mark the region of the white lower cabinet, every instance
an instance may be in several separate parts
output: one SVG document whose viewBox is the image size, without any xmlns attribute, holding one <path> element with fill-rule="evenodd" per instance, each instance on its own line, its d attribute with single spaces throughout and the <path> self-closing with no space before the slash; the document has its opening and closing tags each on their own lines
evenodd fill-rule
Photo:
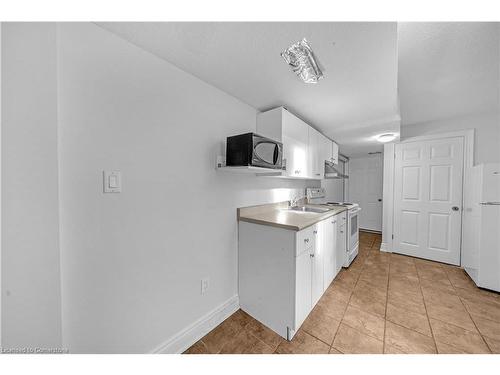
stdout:
<svg viewBox="0 0 500 375">
<path fill-rule="evenodd" d="M 238 274 L 240 307 L 246 312 L 285 338 L 291 340 L 338 272 L 337 250 L 336 228 L 337 215 L 297 232 L 292 230 L 239 221 L 239 239 Z"/>
<path fill-rule="evenodd" d="M 295 291 L 296 295 L 295 302 L 295 308 L 296 312 L 295 321 L 295 325 L 296 329 L 301 326 L 311 310 L 312 292 L 311 284 L 312 276 L 312 271 L 309 248 L 296 258 L 296 270 Z"/>
<path fill-rule="evenodd" d="M 338 273 L 342 267 L 343 267 L 347 257 L 347 239 L 346 235 L 347 227 L 347 216 L 345 211 L 337 215 L 337 234 L 335 250 L 336 254 L 336 273 Z"/>
<path fill-rule="evenodd" d="M 323 284 L 323 289 L 326 290 L 336 276 L 338 272 L 336 255 L 337 227 L 337 215 L 324 221 L 323 224 L 323 270 L 324 277 Z"/>
</svg>

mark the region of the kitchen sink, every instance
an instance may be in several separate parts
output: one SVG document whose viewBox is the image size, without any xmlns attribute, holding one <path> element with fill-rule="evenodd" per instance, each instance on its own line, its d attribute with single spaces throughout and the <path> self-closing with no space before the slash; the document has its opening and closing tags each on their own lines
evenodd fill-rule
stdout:
<svg viewBox="0 0 500 375">
<path fill-rule="evenodd" d="M 329 211 L 329 209 L 327 208 L 315 208 L 303 206 L 304 207 L 293 206 L 295 207 L 291 207 L 288 209 L 292 211 L 303 212 L 322 213 Z"/>
</svg>

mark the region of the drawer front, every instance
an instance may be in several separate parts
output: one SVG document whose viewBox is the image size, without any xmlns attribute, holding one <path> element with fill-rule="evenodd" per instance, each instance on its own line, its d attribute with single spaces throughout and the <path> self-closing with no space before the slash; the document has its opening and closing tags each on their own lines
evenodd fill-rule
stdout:
<svg viewBox="0 0 500 375">
<path fill-rule="evenodd" d="M 314 225 L 300 231 L 296 235 L 296 256 L 298 256 L 305 251 L 315 247 L 318 229 L 318 225 Z"/>
</svg>

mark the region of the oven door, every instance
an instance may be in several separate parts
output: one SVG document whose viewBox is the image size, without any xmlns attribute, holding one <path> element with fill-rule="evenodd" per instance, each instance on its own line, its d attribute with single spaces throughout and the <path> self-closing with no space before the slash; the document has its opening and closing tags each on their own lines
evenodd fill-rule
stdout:
<svg viewBox="0 0 500 375">
<path fill-rule="evenodd" d="M 350 235 L 349 242 L 349 251 L 353 249 L 358 245 L 359 241 L 359 228 L 358 226 L 359 218 L 358 214 L 361 209 L 357 208 L 349 211 L 349 237 Z"/>
<path fill-rule="evenodd" d="M 253 144 L 252 165 L 262 167 L 268 168 L 281 169 L 282 165 L 282 144 L 267 138 L 261 137 L 255 135 L 253 138 Z"/>
</svg>

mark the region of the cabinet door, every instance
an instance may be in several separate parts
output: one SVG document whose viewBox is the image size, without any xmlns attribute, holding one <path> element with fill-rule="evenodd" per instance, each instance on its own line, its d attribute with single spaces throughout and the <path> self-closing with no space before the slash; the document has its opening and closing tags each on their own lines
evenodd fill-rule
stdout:
<svg viewBox="0 0 500 375">
<path fill-rule="evenodd" d="M 333 141 L 323 136 L 322 143 L 322 147 L 323 151 L 322 153 L 322 157 L 323 165 L 325 160 L 332 162 L 332 145 Z"/>
<path fill-rule="evenodd" d="M 324 255 L 323 253 L 324 284 L 323 289 L 326 290 L 329 286 L 335 277 L 337 273 L 336 257 L 336 253 L 337 221 L 336 217 L 332 217 L 325 220 L 324 228 L 323 243 Z"/>
<path fill-rule="evenodd" d="M 299 119 L 285 110 L 283 113 L 283 120 L 282 137 L 284 153 L 284 157 L 286 160 L 286 174 L 290 176 L 299 177 L 309 177 L 308 146 L 308 126 Z"/>
<path fill-rule="evenodd" d="M 307 251 L 305 251 L 296 258 L 296 284 L 295 288 L 296 292 L 295 297 L 295 331 L 297 331 L 312 309 L 311 300 L 312 302 L 311 293 L 312 274 L 311 259 L 311 248 Z"/>
<path fill-rule="evenodd" d="M 334 142 L 332 140 L 332 160 L 334 164 L 338 164 L 338 157 L 339 149 L 338 145 Z"/>
<path fill-rule="evenodd" d="M 336 250 L 335 255 L 336 253 L 336 272 L 338 273 L 343 266 L 345 262 L 347 254 L 346 253 L 346 230 L 347 226 L 343 220 L 339 219 L 337 223 L 337 237 Z"/>
<path fill-rule="evenodd" d="M 315 245 L 311 251 L 312 269 L 312 307 L 314 307 L 321 297 L 324 291 L 324 282 L 323 259 L 324 250 L 323 245 L 323 237 L 324 233 L 323 222 L 319 222 L 313 232 L 316 237 Z"/>
<path fill-rule="evenodd" d="M 322 178 L 322 172 L 320 167 L 322 155 L 321 139 L 322 135 L 318 131 L 311 127 L 309 127 L 308 153 L 310 177 L 319 179 Z"/>
</svg>

